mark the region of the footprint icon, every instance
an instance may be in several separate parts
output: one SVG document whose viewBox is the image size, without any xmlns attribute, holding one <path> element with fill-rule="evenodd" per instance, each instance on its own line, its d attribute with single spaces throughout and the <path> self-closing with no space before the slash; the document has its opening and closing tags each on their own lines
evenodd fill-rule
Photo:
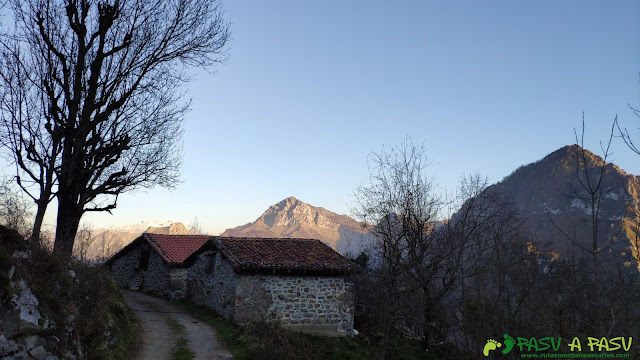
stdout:
<svg viewBox="0 0 640 360">
<path fill-rule="evenodd" d="M 515 339 L 507 334 L 504 334 L 505 341 L 504 339 L 505 349 L 502 350 L 503 355 L 504 354 L 508 354 L 513 348 L 515 344 Z"/>
<path fill-rule="evenodd" d="M 489 356 L 489 352 L 496 349 L 497 348 L 502 346 L 502 344 L 493 339 L 489 339 L 485 345 L 483 351 L 484 356 Z"/>
</svg>

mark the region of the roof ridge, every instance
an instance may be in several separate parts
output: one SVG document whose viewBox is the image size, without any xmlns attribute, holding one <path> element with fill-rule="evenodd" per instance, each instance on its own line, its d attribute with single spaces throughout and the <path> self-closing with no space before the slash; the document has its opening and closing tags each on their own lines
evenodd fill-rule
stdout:
<svg viewBox="0 0 640 360">
<path fill-rule="evenodd" d="M 212 236 L 212 237 L 217 239 L 246 240 L 283 240 L 287 241 L 291 240 L 304 241 L 316 241 L 323 242 L 319 239 L 307 238 L 301 238 L 295 237 L 297 238 L 283 237 L 247 237 L 225 236 Z"/>
<path fill-rule="evenodd" d="M 143 233 L 144 236 L 152 246 L 154 249 L 158 249 L 156 251 L 157 253 L 159 249 L 159 255 L 164 258 L 167 262 L 171 262 L 166 252 L 156 241 L 151 234 L 153 233 Z M 163 235 L 161 234 L 155 234 L 158 235 Z"/>
<path fill-rule="evenodd" d="M 238 269 L 239 268 L 241 264 L 242 264 L 237 256 L 232 252 L 221 242 L 219 237 L 215 239 L 215 242 L 218 247 L 219 246 L 221 251 L 224 252 L 224 255 L 230 258 L 234 264 L 238 264 L 237 265 Z M 234 265 L 234 269 L 235 268 L 237 267 Z"/>
</svg>

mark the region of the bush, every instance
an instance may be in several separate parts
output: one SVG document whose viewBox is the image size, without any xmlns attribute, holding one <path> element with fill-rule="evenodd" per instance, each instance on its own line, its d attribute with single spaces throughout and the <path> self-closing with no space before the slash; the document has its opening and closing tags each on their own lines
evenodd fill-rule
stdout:
<svg viewBox="0 0 640 360">
<path fill-rule="evenodd" d="M 105 268 L 84 264 L 69 257 L 50 253 L 38 243 L 16 238 L 14 234 L 0 226 L 0 271 L 6 272 L 11 266 L 15 266 L 15 274 L 12 279 L 23 279 L 39 301 L 39 310 L 42 315 L 56 324 L 56 335 L 60 341 L 56 348 L 48 350 L 63 356 L 70 350 L 74 353 L 82 352 L 88 359 L 124 359 L 129 347 L 135 340 L 138 332 L 135 317 L 126 306 L 118 288 Z M 11 257 L 15 250 L 23 251 L 24 257 Z M 8 286 L 9 279 L 5 276 L 0 276 L 6 284 L 0 282 L 0 286 Z"/>
</svg>

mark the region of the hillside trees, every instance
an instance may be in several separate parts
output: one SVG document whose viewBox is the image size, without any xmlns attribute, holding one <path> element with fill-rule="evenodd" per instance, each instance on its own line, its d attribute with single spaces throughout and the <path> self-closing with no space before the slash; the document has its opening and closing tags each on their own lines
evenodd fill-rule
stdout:
<svg viewBox="0 0 640 360">
<path fill-rule="evenodd" d="M 633 214 L 635 224 L 634 225 L 633 237 L 632 242 L 635 250 L 633 255 L 635 260 L 640 263 L 640 210 L 637 203 L 631 210 Z M 628 129 L 621 126 L 617 116 L 616 116 L 614 120 L 614 126 L 617 131 L 619 137 L 621 137 L 629 149 L 640 156 L 640 149 L 634 141 L 632 135 L 630 134 Z M 630 106 L 630 109 L 635 113 L 636 117 L 640 117 L 640 110 L 637 109 Z"/>
<path fill-rule="evenodd" d="M 460 319 L 451 319 L 451 314 L 457 312 L 454 304 L 460 303 L 465 291 L 471 291 L 473 287 L 464 283 L 484 272 L 491 260 L 507 251 L 502 248 L 511 243 L 521 224 L 511 200 L 494 192 L 485 191 L 487 181 L 478 175 L 468 176 L 462 184 L 458 202 L 450 204 L 436 187 L 433 179 L 427 175 L 428 163 L 424 146 L 415 146 L 408 140 L 399 146 L 370 156 L 371 184 L 356 189 L 357 209 L 355 214 L 369 225 L 375 238 L 370 253 L 368 269 L 359 280 L 363 285 L 356 284 L 365 315 L 380 334 L 385 345 L 395 333 L 421 338 L 426 348 L 443 343 L 449 334 L 450 324 L 459 323 Z M 443 221 L 447 205 L 455 206 L 458 210 L 450 220 Z M 517 243 L 522 252 L 526 252 L 523 240 Z"/>
<path fill-rule="evenodd" d="M 36 205 L 36 213 L 31 232 L 31 238 L 36 241 L 40 238 L 40 231 L 46 210 L 48 205 L 54 197 L 54 187 L 57 183 L 56 170 L 59 163 L 58 157 L 61 150 L 61 140 L 59 136 L 51 136 L 46 133 L 47 127 L 52 125 L 47 121 L 47 102 L 46 95 L 32 78 L 36 75 L 30 72 L 35 70 L 36 65 L 32 66 L 24 64 L 28 61 L 39 62 L 38 58 L 29 59 L 21 58 L 19 52 L 21 42 L 3 33 L 0 39 L 0 50 L 3 55 L 0 60 L 0 143 L 7 151 L 16 168 L 16 181 L 18 185 L 33 201 Z"/>
<path fill-rule="evenodd" d="M 619 240 L 625 238 L 615 225 L 620 221 L 620 207 L 637 206 L 631 197 L 624 197 L 624 177 L 616 177 L 616 167 L 579 146 L 566 147 L 553 162 L 554 170 L 567 180 L 559 183 L 562 188 L 566 187 L 565 208 L 547 212 L 570 240 L 569 244 L 555 243 L 557 237 L 525 226 L 536 226 L 535 212 L 525 219 L 519 214 L 520 204 L 515 203 L 506 184 L 487 186 L 488 181 L 477 174 L 463 178 L 453 202 L 446 201 L 430 176 L 424 148 L 405 142 L 398 147 L 370 156 L 371 183 L 355 190 L 359 207 L 355 214 L 365 221 L 375 237 L 369 252 L 357 259 L 365 269 L 356 276 L 357 327 L 380 336 L 387 356 L 399 355 L 403 349 L 394 346 L 394 338 L 409 337 L 421 339 L 432 352 L 447 344 L 464 352 L 460 357 L 478 358 L 488 337 L 500 338 L 506 333 L 512 336 L 547 336 L 552 333 L 562 337 L 587 336 L 616 333 L 631 336 L 637 335 L 640 313 L 633 304 L 638 304 L 638 273 L 628 260 L 631 255 L 629 244 Z M 629 186 L 638 186 L 634 179 Z"/>
<path fill-rule="evenodd" d="M 0 40 L 3 63 L 0 72 L 0 115 L 5 149 L 9 150 L 16 165 L 19 184 L 38 206 L 34 234 L 39 231 L 39 219 L 54 195 L 58 200 L 57 222 L 54 251 L 70 254 L 82 215 L 89 211 L 109 211 L 116 208 L 118 196 L 125 191 L 156 186 L 173 187 L 179 178 L 182 120 L 190 104 L 183 101 L 180 86 L 190 79 L 185 70 L 191 66 L 207 67 L 226 60 L 225 46 L 230 36 L 219 2 L 206 0 L 148 1 L 34 0 L 26 1 L 12 0 L 8 3 L 15 25 L 3 29 Z"/>
<path fill-rule="evenodd" d="M 8 178 L 0 178 L 0 225 L 2 225 L 9 229 L 15 230 L 22 235 L 26 234 L 28 231 L 28 219 L 30 215 L 28 207 L 29 203 L 25 199 L 20 196 L 19 190 L 15 188 L 12 180 Z"/>
<path fill-rule="evenodd" d="M 564 265 L 564 270 L 568 273 L 580 272 L 587 275 L 580 279 L 581 286 L 574 286 L 576 291 L 584 296 L 579 308 L 585 310 L 581 317 L 581 324 L 574 330 L 586 333 L 594 331 L 601 333 L 621 322 L 621 314 L 625 312 L 619 301 L 621 296 L 611 296 L 622 288 L 637 285 L 637 273 L 631 266 L 630 244 L 620 240 L 629 238 L 626 216 L 620 217 L 620 213 L 632 214 L 637 208 L 637 204 L 629 193 L 634 181 L 625 181 L 616 177 L 615 165 L 609 162 L 611 155 L 611 146 L 617 121 L 615 119 L 607 142 L 601 144 L 602 157 L 595 155 L 584 147 L 584 119 L 580 135 L 576 130 L 576 145 L 569 148 L 569 167 L 572 174 L 568 179 L 564 195 L 575 211 L 571 213 L 572 221 L 567 222 L 566 214 L 553 215 L 547 210 L 547 216 L 567 242 L 570 250 Z M 564 221 L 556 219 L 564 215 Z M 617 204 L 613 199 L 621 199 Z"/>
<path fill-rule="evenodd" d="M 413 308 L 408 302 L 414 301 L 416 291 L 421 289 L 428 276 L 436 276 L 446 261 L 444 257 L 448 249 L 442 241 L 428 235 L 428 229 L 439 218 L 443 202 L 436 190 L 434 181 L 426 176 L 425 171 L 428 165 L 424 147 L 414 145 L 408 140 L 396 148 L 376 154 L 372 154 L 370 159 L 371 185 L 356 188 L 356 198 L 358 202 L 357 216 L 371 225 L 375 240 L 371 261 L 376 269 L 373 274 L 378 285 L 385 303 L 375 308 L 378 326 L 383 332 L 383 343 L 387 342 L 395 326 L 400 323 L 405 324 L 417 315 L 409 311 Z M 432 298 L 427 288 L 425 292 L 424 303 L 432 303 Z M 432 314 L 424 314 L 425 320 L 431 320 Z M 424 256 L 429 256 L 430 260 L 423 264 Z M 423 265 L 429 269 L 422 269 Z"/>
</svg>

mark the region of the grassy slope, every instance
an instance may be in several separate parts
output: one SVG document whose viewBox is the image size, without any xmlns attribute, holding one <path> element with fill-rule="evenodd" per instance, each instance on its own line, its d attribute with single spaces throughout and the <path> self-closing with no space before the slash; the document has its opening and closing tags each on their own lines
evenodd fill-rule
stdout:
<svg viewBox="0 0 640 360">
<path fill-rule="evenodd" d="M 238 326 L 221 318 L 211 309 L 185 301 L 177 304 L 199 320 L 212 326 L 217 332 L 219 336 L 236 359 L 243 360 L 268 359 L 280 360 L 297 359 L 319 360 L 330 359 L 374 359 L 379 358 L 380 350 L 367 336 L 360 335 L 352 339 L 345 337 L 331 337 L 311 335 L 294 332 L 270 324 L 258 323 L 245 326 Z M 395 359 L 439 359 L 446 358 L 446 354 L 429 354 L 421 349 L 419 342 L 408 340 L 399 340 L 392 348 L 388 349 L 386 358 Z"/>
</svg>

